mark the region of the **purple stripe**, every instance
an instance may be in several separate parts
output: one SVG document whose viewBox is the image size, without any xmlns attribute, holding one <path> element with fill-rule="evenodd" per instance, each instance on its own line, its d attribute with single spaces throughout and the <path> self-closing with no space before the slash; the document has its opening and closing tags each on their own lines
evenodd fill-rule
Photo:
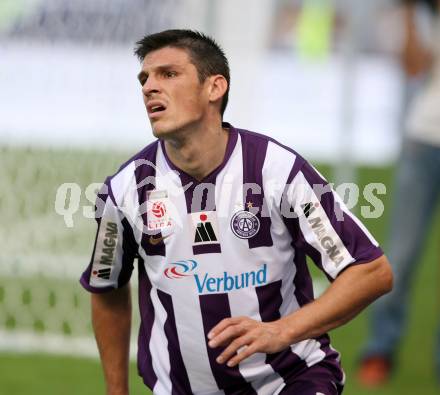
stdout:
<svg viewBox="0 0 440 395">
<path fill-rule="evenodd" d="M 216 207 L 215 202 L 215 183 L 206 183 L 206 182 L 197 184 L 193 182 L 190 187 L 185 190 L 185 198 L 187 209 L 187 213 L 191 213 L 205 211 L 215 211 Z"/>
<path fill-rule="evenodd" d="M 299 226 L 299 221 L 297 217 L 287 218 L 283 216 L 283 221 L 292 238 L 292 247 L 295 249 L 294 262 L 296 269 L 296 273 L 293 281 L 295 288 L 294 294 L 300 306 L 302 306 L 314 300 L 313 283 L 308 268 L 306 258 L 306 254 L 309 255 L 319 269 L 325 273 L 322 266 L 321 257 L 320 253 L 305 241 Z M 287 186 L 283 195 L 283 199 L 287 199 Z M 291 174 L 294 172 L 293 168 Z M 329 279 L 330 277 L 326 274 Z"/>
<path fill-rule="evenodd" d="M 124 286 L 129 281 L 134 267 L 133 262 L 137 255 L 137 251 L 138 247 L 136 242 L 134 236 L 132 229 L 127 219 L 123 218 L 121 222 L 123 227 L 122 244 L 122 267 L 118 279 L 118 287 Z"/>
<path fill-rule="evenodd" d="M 329 281 L 335 281 L 331 276 L 327 274 L 322 265 L 322 260 L 321 253 L 306 241 L 302 232 L 300 228 L 298 218 L 289 218 L 283 217 L 283 221 L 285 224 L 293 240 L 292 243 L 295 249 L 295 253 L 298 254 L 304 253 L 311 258 L 315 265 L 325 274 Z M 297 258 L 294 258 L 295 264 Z"/>
<path fill-rule="evenodd" d="M 335 376 L 338 383 L 342 383 L 344 376 L 340 361 L 340 355 L 337 351 L 333 350 L 330 346 L 330 338 L 328 334 L 325 334 L 320 336 L 320 337 L 316 339 L 321 345 L 321 350 L 325 352 L 326 356 L 324 360 L 319 363 L 321 365 L 325 365 L 328 369 L 332 371 Z"/>
<path fill-rule="evenodd" d="M 309 303 L 314 300 L 313 283 L 309 271 L 306 260 L 306 256 L 303 250 L 295 250 L 294 262 L 296 269 L 296 273 L 293 281 L 295 288 L 294 294 L 300 306 L 304 306 L 305 304 Z"/>
<path fill-rule="evenodd" d="M 245 134 L 251 137 L 258 139 L 264 139 L 277 145 L 292 153 L 298 158 L 303 161 L 305 160 L 296 152 L 296 151 L 272 138 L 267 135 L 247 130 L 243 129 L 237 129 L 239 128 L 235 129 L 242 135 Z"/>
<path fill-rule="evenodd" d="M 307 395 L 315 395 L 318 393 L 329 395 L 333 395 L 342 394 L 343 386 L 337 383 L 338 379 L 337 380 L 338 375 L 334 372 L 333 367 L 328 365 L 327 361 L 324 360 L 299 373 L 289 381 L 280 393 L 286 395 L 296 394 Z"/>
<path fill-rule="evenodd" d="M 221 253 L 221 248 L 220 244 L 205 244 L 203 245 L 195 245 L 192 247 L 194 256 L 195 255 L 213 253 Z"/>
<path fill-rule="evenodd" d="M 219 323 L 222 319 L 231 317 L 229 301 L 227 294 L 220 294 L 200 295 L 199 298 L 204 329 L 207 351 L 210 364 L 213 375 L 218 387 L 224 390 L 225 394 L 230 395 L 234 393 L 256 394 L 251 385 L 245 381 L 237 366 L 231 368 L 224 364 L 217 364 L 216 359 L 226 347 L 219 347 L 214 349 L 208 346 L 207 341 L 207 335 L 212 328 Z"/>
<path fill-rule="evenodd" d="M 163 240 L 157 244 L 152 244 L 148 241 L 152 235 L 147 234 L 144 232 L 142 233 L 141 242 L 141 246 L 144 250 L 146 254 L 146 255 L 151 256 L 158 255 L 166 257 L 165 256 L 165 244 Z M 158 238 L 162 237 L 162 234 L 163 233 L 159 232 L 154 234 L 154 238 Z"/>
<path fill-rule="evenodd" d="M 280 309 L 282 302 L 281 288 L 282 280 L 281 280 L 262 286 L 255 288 L 259 304 L 259 310 L 261 318 L 263 322 L 269 322 L 277 320 L 281 317 L 280 313 Z M 301 370 L 307 366 L 299 357 L 288 348 L 275 354 L 267 354 L 266 359 L 266 363 L 270 364 L 274 370 L 276 372 L 286 381 Z"/>
<path fill-rule="evenodd" d="M 329 191 L 322 194 L 320 201 L 321 205 L 330 221 L 332 226 L 353 258 L 357 261 L 370 261 L 384 254 L 379 247 L 374 246 L 362 229 L 354 222 L 352 218 L 341 210 L 339 203 L 336 203 L 333 193 Z M 301 170 L 306 180 L 312 188 L 315 186 L 329 186 L 328 182 L 320 177 L 320 176 L 307 161 L 303 166 Z M 342 215 L 342 220 L 338 220 L 337 214 Z"/>
<path fill-rule="evenodd" d="M 286 182 L 287 185 L 291 184 L 296 175 L 297 175 L 303 166 L 306 161 L 301 157 L 297 157 L 295 161 L 289 174 L 288 178 Z"/>
<path fill-rule="evenodd" d="M 157 382 L 157 377 L 154 371 L 152 363 L 152 357 L 149 346 L 150 342 L 155 313 L 153 304 L 150 297 L 151 289 L 151 283 L 146 273 L 143 260 L 139 259 L 138 271 L 139 273 L 139 305 L 141 320 L 141 324 L 139 329 L 137 363 L 139 375 L 143 378 L 144 383 L 152 390 Z"/>
<path fill-rule="evenodd" d="M 172 395 L 191 394 L 192 392 L 186 368 L 183 361 L 178 336 L 174 311 L 171 295 L 157 289 L 158 296 L 167 314 L 167 318 L 164 325 L 164 331 L 168 341 L 168 349 L 170 364 L 170 380 L 172 384 Z"/>
<path fill-rule="evenodd" d="M 273 246 L 273 242 L 270 231 L 271 225 L 271 221 L 264 195 L 262 171 L 266 155 L 268 144 L 268 139 L 264 136 L 253 134 L 240 130 L 240 134 L 242 143 L 243 169 L 243 181 L 245 189 L 243 199 L 245 210 L 253 212 L 260 221 L 260 227 L 259 231 L 255 236 L 248 239 L 249 248 L 254 248 L 266 246 Z M 246 188 L 246 184 L 254 185 L 258 189 L 253 192 L 251 188 Z M 252 208 L 248 207 L 249 202 L 252 204 Z"/>
</svg>

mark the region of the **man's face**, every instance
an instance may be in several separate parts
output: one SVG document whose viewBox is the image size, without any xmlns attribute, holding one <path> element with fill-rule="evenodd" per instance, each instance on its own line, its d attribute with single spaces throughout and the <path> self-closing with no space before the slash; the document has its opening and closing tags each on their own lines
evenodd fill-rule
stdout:
<svg viewBox="0 0 440 395">
<path fill-rule="evenodd" d="M 138 77 L 142 86 L 143 98 L 154 134 L 157 138 L 170 136 L 175 132 L 200 121 L 209 105 L 207 85 L 199 81 L 196 67 L 191 63 L 190 58 L 186 50 L 172 47 L 166 47 L 149 53 L 144 59 L 141 71 Z"/>
</svg>

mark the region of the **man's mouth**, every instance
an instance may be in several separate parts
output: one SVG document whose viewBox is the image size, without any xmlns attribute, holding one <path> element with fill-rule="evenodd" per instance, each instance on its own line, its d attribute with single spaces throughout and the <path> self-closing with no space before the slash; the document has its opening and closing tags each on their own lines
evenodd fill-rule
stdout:
<svg viewBox="0 0 440 395">
<path fill-rule="evenodd" d="M 160 106 L 155 106 L 151 108 L 151 113 L 155 113 L 160 112 L 165 110 L 165 108 L 166 107 L 162 106 L 158 105 Z"/>
<path fill-rule="evenodd" d="M 147 104 L 147 111 L 150 118 L 154 118 L 161 114 L 166 110 L 166 106 L 164 103 L 156 101 L 153 101 Z"/>
</svg>

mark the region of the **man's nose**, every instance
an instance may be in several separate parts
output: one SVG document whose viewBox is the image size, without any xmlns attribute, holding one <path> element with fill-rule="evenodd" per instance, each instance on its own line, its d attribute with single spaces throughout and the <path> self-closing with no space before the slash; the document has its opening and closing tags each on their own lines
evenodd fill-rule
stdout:
<svg viewBox="0 0 440 395">
<path fill-rule="evenodd" d="M 142 91 L 145 96 L 150 96 L 151 94 L 160 92 L 160 87 L 158 82 L 157 79 L 154 78 L 154 76 L 149 76 L 147 80 L 142 87 Z"/>
</svg>

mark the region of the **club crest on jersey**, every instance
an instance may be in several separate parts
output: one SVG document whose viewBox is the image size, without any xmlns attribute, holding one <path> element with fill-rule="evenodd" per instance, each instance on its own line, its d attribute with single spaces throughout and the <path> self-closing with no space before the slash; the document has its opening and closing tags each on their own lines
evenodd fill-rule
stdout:
<svg viewBox="0 0 440 395">
<path fill-rule="evenodd" d="M 257 216 L 250 212 L 245 210 L 241 210 L 234 214 L 231 220 L 231 229 L 235 236 L 242 239 L 248 239 L 254 237 L 258 232 L 260 228 L 260 222 Z"/>
<path fill-rule="evenodd" d="M 147 229 L 153 231 L 163 229 L 172 226 L 172 224 L 167 207 L 169 203 L 168 199 L 168 195 L 167 191 L 161 191 L 156 190 L 152 191 L 149 191 L 147 195 Z"/>
</svg>

